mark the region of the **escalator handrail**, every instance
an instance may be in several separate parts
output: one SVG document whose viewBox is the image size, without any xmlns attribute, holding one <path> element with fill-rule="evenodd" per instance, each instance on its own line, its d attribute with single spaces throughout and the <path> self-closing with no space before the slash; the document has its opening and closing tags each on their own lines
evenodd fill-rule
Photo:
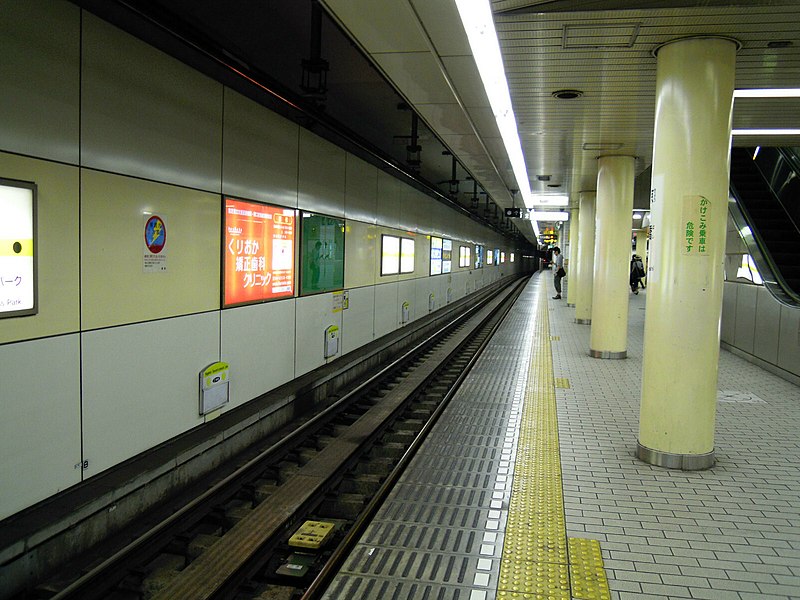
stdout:
<svg viewBox="0 0 800 600">
<path fill-rule="evenodd" d="M 783 160 L 790 169 L 800 178 L 800 160 L 792 153 L 788 152 L 783 148 L 777 147 L 767 149 L 763 149 L 759 154 L 762 158 L 761 162 L 753 157 L 753 163 L 777 202 L 785 214 L 786 217 L 796 231 L 798 236 L 800 236 L 800 226 L 794 216 L 792 211 L 787 207 L 781 193 L 773 187 L 770 174 L 765 172 L 763 167 L 763 158 L 766 153 L 763 150 L 775 150 L 778 158 L 768 166 L 774 167 L 777 166 L 779 160 Z"/>
<path fill-rule="evenodd" d="M 730 192 L 735 201 L 735 205 L 739 215 L 732 210 L 731 212 L 737 225 L 737 229 L 751 256 L 755 262 L 766 288 L 774 298 L 784 305 L 794 308 L 800 308 L 800 296 L 786 282 L 765 243 L 759 229 L 755 224 L 752 217 L 741 199 L 741 195 L 732 181 L 729 182 Z M 745 238 L 741 231 L 741 225 L 738 217 L 742 218 L 752 233 L 752 242 Z M 770 188 L 770 192 L 774 194 Z"/>
</svg>

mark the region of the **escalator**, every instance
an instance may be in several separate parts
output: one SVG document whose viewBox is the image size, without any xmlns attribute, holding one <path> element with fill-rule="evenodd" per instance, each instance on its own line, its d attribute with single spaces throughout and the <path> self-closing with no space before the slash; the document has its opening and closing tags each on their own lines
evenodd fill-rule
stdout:
<svg viewBox="0 0 800 600">
<path fill-rule="evenodd" d="M 800 158 L 793 148 L 733 148 L 731 152 L 731 172 L 730 176 L 731 202 L 729 206 L 733 218 L 764 281 L 765 286 L 782 304 L 800 308 Z"/>
</svg>

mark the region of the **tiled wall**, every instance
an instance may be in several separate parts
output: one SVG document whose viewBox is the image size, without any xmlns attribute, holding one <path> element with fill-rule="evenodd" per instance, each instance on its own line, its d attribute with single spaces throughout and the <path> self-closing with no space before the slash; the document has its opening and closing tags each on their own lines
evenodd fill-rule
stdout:
<svg viewBox="0 0 800 600">
<path fill-rule="evenodd" d="M 747 248 L 729 217 L 725 263 L 726 279 L 724 290 L 720 341 L 765 366 L 771 365 L 778 368 L 777 373 L 800 377 L 800 309 L 787 307 L 778 302 L 763 285 L 757 285 L 737 275 L 743 255 L 747 254 Z"/>
<path fill-rule="evenodd" d="M 323 364 L 323 331 L 329 324 L 341 327 L 341 355 L 401 327 L 402 304 L 408 302 L 411 321 L 427 315 L 431 307 L 438 308 L 519 269 L 520 262 L 476 270 L 457 268 L 450 275 L 428 276 L 429 235 L 515 252 L 499 236 L 322 139 L 65 1 L 30 0 L 0 4 L 4 51 L 0 63 L 0 177 L 36 182 L 38 189 L 39 312 L 35 316 L 0 319 L 0 402 L 4 417 L 0 426 L 0 519 L 205 422 L 198 414 L 198 371 L 219 359 L 233 367 L 228 411 Z M 350 308 L 336 313 L 331 293 L 220 310 L 220 252 L 222 193 L 346 218 L 346 285 Z M 143 273 L 142 236 L 145 212 L 164 214 L 169 233 L 166 273 Z M 380 277 L 380 233 L 400 234 L 417 240 L 414 274 Z"/>
</svg>

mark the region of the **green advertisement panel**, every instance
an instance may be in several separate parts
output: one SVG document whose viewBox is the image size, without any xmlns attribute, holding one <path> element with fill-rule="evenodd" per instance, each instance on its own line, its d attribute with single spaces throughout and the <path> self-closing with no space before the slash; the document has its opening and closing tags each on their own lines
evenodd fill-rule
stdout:
<svg viewBox="0 0 800 600">
<path fill-rule="evenodd" d="M 301 245 L 300 258 L 302 265 L 300 288 L 301 295 L 311 294 L 344 288 L 344 220 L 331 217 L 304 212 L 301 221 Z"/>
</svg>

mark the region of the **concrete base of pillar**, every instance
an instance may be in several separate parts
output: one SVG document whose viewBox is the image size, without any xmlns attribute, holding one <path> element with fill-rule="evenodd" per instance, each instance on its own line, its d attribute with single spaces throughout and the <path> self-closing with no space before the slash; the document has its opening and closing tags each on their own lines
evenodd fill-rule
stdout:
<svg viewBox="0 0 800 600">
<path fill-rule="evenodd" d="M 592 358 L 609 359 L 623 359 L 627 358 L 627 351 L 612 352 L 608 351 L 601 351 L 590 349 L 589 354 Z"/>
<path fill-rule="evenodd" d="M 715 456 L 714 451 L 709 453 L 700 455 L 684 454 L 676 454 L 655 450 L 644 446 L 637 442 L 637 458 L 647 463 L 664 468 L 690 471 L 695 470 L 704 470 L 712 467 L 715 463 Z"/>
</svg>

